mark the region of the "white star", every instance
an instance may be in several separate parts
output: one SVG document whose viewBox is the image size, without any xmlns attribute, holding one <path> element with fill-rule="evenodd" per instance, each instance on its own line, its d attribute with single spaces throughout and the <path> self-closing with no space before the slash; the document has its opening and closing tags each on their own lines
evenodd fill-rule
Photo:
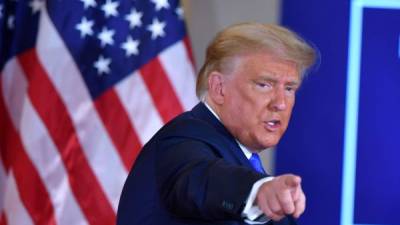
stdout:
<svg viewBox="0 0 400 225">
<path fill-rule="evenodd" d="M 164 27 L 165 29 L 166 24 L 165 22 L 161 22 L 156 18 L 154 18 L 152 24 L 147 27 L 147 30 L 151 32 L 151 37 L 153 40 L 157 38 L 157 37 L 161 37 L 165 36 Z"/>
<path fill-rule="evenodd" d="M 94 25 L 94 21 L 92 20 L 88 20 L 84 17 L 83 17 L 80 23 L 75 26 L 76 29 L 80 31 L 81 38 L 83 38 L 87 35 L 93 35 L 93 33 L 92 26 Z"/>
<path fill-rule="evenodd" d="M 176 8 L 175 12 L 178 16 L 178 18 L 182 20 L 184 15 L 184 11 L 183 11 L 182 7 L 177 7 L 179 8 Z"/>
<path fill-rule="evenodd" d="M 119 2 L 112 2 L 111 0 L 107 0 L 106 2 L 101 8 L 104 12 L 105 13 L 105 17 L 114 16 L 118 16 L 118 14 L 117 7 L 119 6 Z"/>
<path fill-rule="evenodd" d="M 131 56 L 132 54 L 134 55 L 138 55 L 139 51 L 138 48 L 139 42 L 140 44 L 139 40 L 133 40 L 131 36 L 128 36 L 127 40 L 123 43 L 122 42 L 121 48 L 123 48 L 125 50 L 126 56 L 127 57 Z"/>
<path fill-rule="evenodd" d="M 104 58 L 101 54 L 100 56 L 96 62 L 94 63 L 94 67 L 96 68 L 99 75 L 102 75 L 103 73 L 107 74 L 110 73 L 110 67 L 109 67 L 111 63 L 111 59 L 109 58 Z"/>
<path fill-rule="evenodd" d="M 8 17 L 7 24 L 7 25 L 9 29 L 13 29 L 14 28 L 14 24 L 15 18 L 13 15 L 11 15 Z"/>
<path fill-rule="evenodd" d="M 3 6 L 4 5 L 0 4 L 0 20 L 3 16 Z"/>
<path fill-rule="evenodd" d="M 93 7 L 94 8 L 97 4 L 95 0 L 81 0 L 79 1 L 83 2 L 85 10 L 86 9 L 90 7 Z"/>
<path fill-rule="evenodd" d="M 134 9 L 133 8 L 129 14 L 125 16 L 125 19 L 129 22 L 131 30 L 132 29 L 136 27 L 136 26 L 139 27 L 143 24 L 142 23 L 141 19 L 143 15 L 143 13 L 141 12 L 139 12 Z"/>
<path fill-rule="evenodd" d="M 44 1 L 40 0 L 33 0 L 31 1 L 30 1 L 29 5 L 32 9 L 32 14 L 34 14 L 40 11 L 41 9 L 44 5 Z"/>
<path fill-rule="evenodd" d="M 113 36 L 115 33 L 115 31 L 113 30 L 108 30 L 108 29 L 104 27 L 100 33 L 98 34 L 98 38 L 100 39 L 102 47 L 106 46 L 107 44 L 111 45 L 114 44 Z"/>
<path fill-rule="evenodd" d="M 168 9 L 169 7 L 169 5 L 168 0 L 151 0 L 151 3 L 152 1 L 155 5 L 157 11 L 161 10 L 163 8 Z"/>
</svg>

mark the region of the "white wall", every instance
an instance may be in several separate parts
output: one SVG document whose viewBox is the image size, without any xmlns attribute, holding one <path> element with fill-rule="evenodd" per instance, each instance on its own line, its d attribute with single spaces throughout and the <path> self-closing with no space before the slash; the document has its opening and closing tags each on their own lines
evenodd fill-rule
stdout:
<svg viewBox="0 0 400 225">
<path fill-rule="evenodd" d="M 182 0 L 183 7 L 184 7 L 188 30 L 191 41 L 196 64 L 196 68 L 198 71 L 204 61 L 204 56 L 207 45 L 217 32 L 226 26 L 232 24 L 247 21 L 253 21 L 265 23 L 278 23 L 280 16 L 280 0 Z M 266 150 L 261 154 L 263 161 L 265 167 L 269 173 L 273 174 L 274 162 L 273 158 L 274 158 L 273 150 Z"/>
</svg>

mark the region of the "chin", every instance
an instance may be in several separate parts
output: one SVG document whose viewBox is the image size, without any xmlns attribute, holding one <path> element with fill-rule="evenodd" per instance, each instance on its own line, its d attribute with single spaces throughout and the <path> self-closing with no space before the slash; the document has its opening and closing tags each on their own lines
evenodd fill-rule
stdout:
<svg viewBox="0 0 400 225">
<path fill-rule="evenodd" d="M 270 140 L 265 140 L 261 143 L 262 149 L 265 149 L 273 147 L 277 145 L 279 141 L 279 139 L 277 140 L 272 140 L 268 139 Z"/>
<path fill-rule="evenodd" d="M 268 148 L 275 147 L 278 143 L 280 139 L 281 135 L 280 135 L 276 133 L 272 133 L 266 132 L 268 133 L 257 133 L 259 134 L 254 136 L 255 139 L 253 139 L 255 146 L 254 148 L 260 150 L 264 150 Z"/>
<path fill-rule="evenodd" d="M 254 148 L 254 150 L 261 151 L 271 147 L 275 146 L 275 144 L 270 142 L 265 142 L 265 141 L 263 142 L 258 142 L 258 143 Z"/>
</svg>

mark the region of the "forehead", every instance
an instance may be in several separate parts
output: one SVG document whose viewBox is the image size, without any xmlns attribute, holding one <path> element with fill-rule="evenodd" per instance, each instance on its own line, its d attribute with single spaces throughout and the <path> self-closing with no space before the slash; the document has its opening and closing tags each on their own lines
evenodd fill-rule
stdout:
<svg viewBox="0 0 400 225">
<path fill-rule="evenodd" d="M 287 80 L 290 82 L 300 82 L 300 73 L 298 68 L 295 62 L 279 58 L 271 54 L 264 52 L 260 52 L 258 53 L 251 53 L 239 55 L 234 58 L 233 63 L 233 68 L 232 72 L 242 77 L 252 78 L 281 79 Z"/>
</svg>

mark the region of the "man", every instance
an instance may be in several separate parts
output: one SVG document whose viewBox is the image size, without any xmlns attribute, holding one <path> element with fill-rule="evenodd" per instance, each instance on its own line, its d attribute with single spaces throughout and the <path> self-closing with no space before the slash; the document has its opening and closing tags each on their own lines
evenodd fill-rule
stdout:
<svg viewBox="0 0 400 225">
<path fill-rule="evenodd" d="M 305 197 L 301 187 L 301 177 L 289 174 L 271 177 L 264 172 L 257 154 L 265 149 L 273 147 L 277 144 L 287 127 L 295 100 L 296 91 L 299 87 L 305 72 L 315 61 L 315 51 L 294 33 L 280 26 L 255 23 L 246 23 L 231 26 L 219 33 L 207 49 L 206 61 L 198 76 L 197 85 L 197 94 L 202 102 L 189 111 L 177 117 L 167 124 L 144 146 L 131 171 L 124 187 L 118 209 L 117 225 L 171 225 L 214 224 L 236 225 L 243 224 L 296 224 L 295 219 L 301 215 L 305 208 Z"/>
</svg>

